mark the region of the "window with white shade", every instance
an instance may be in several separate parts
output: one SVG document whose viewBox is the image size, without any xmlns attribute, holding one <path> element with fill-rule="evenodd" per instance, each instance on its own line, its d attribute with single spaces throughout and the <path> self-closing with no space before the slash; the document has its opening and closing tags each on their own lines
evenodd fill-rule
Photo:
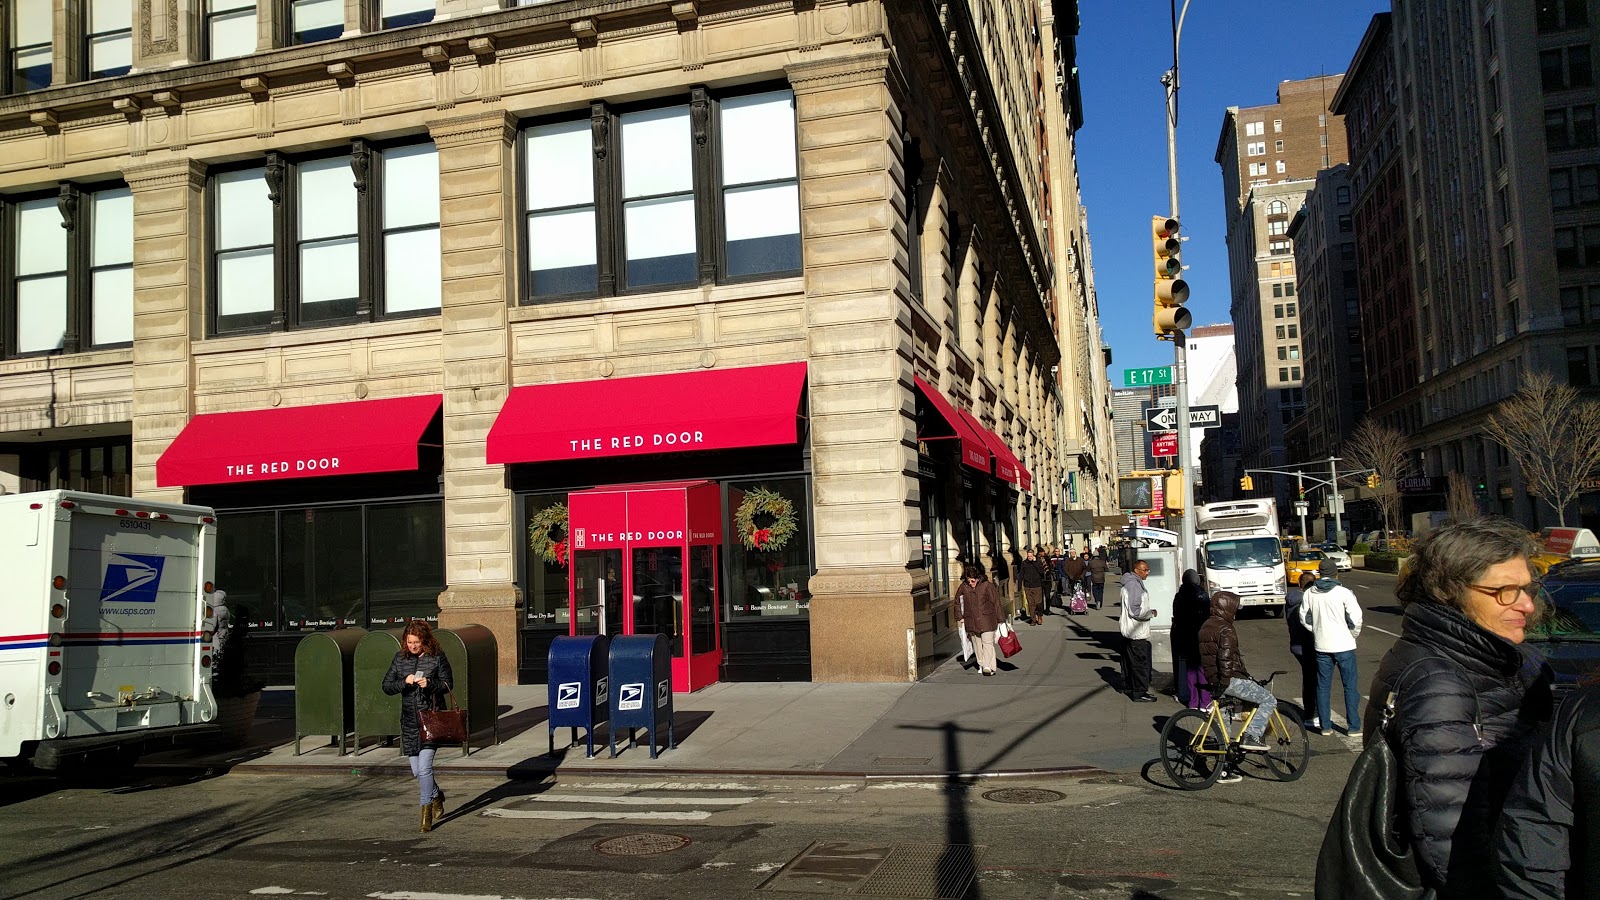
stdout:
<svg viewBox="0 0 1600 900">
<path fill-rule="evenodd" d="M 276 288 L 275 227 L 275 208 L 271 199 L 264 167 L 217 174 L 212 180 L 214 261 L 212 294 L 215 304 L 216 330 L 224 331 L 263 326 L 272 321 Z"/>
<path fill-rule="evenodd" d="M 18 93 L 45 88 L 51 85 L 53 59 L 52 36 L 53 7 L 52 0 L 13 0 L 6 4 L 5 92 Z"/>
<path fill-rule="evenodd" d="M 694 88 L 689 103 L 616 111 L 596 102 L 582 118 L 532 124 L 522 130 L 523 237 L 527 264 L 523 302 L 621 294 L 793 274 L 801 269 L 796 121 L 792 91 L 780 89 L 713 97 L 705 88 Z"/>
<path fill-rule="evenodd" d="M 434 18 L 435 10 L 434 0 L 379 0 L 381 27 L 386 29 L 429 22 Z"/>
<path fill-rule="evenodd" d="M 53 352 L 62 349 L 68 322 L 68 232 L 63 229 L 63 221 L 55 196 L 19 201 L 14 208 L 15 259 L 11 350 L 15 354 Z"/>
<path fill-rule="evenodd" d="M 304 44 L 339 38 L 344 32 L 344 0 L 290 0 L 290 35 L 292 44 Z"/>
<path fill-rule="evenodd" d="M 133 342 L 133 198 L 129 188 L 101 190 L 89 196 L 90 258 L 89 289 L 88 293 L 90 344 L 96 346 L 127 344 Z"/>
<path fill-rule="evenodd" d="M 90 78 L 109 77 L 128 73 L 132 66 L 132 0 L 87 0 L 86 53 Z"/>
<path fill-rule="evenodd" d="M 391 148 L 382 153 L 382 243 L 384 310 L 389 314 L 439 310 L 441 304 L 442 276 L 440 258 L 439 211 L 439 171 L 437 150 L 432 143 Z"/>
<path fill-rule="evenodd" d="M 442 284 L 438 156 L 433 143 L 412 143 L 376 148 L 358 139 L 349 154 L 298 158 L 270 157 L 266 166 L 219 172 L 211 178 L 213 283 L 211 294 L 212 329 L 215 333 L 353 323 L 386 317 L 437 313 L 441 306 Z"/>
<path fill-rule="evenodd" d="M 258 41 L 258 32 L 256 0 L 205 0 L 205 32 L 208 58 L 213 60 L 239 57 L 255 53 Z"/>
<path fill-rule="evenodd" d="M 529 285 L 528 290 L 532 297 L 551 297 L 594 293 L 598 285 L 594 164 L 590 119 L 534 126 L 523 132 Z"/>
<path fill-rule="evenodd" d="M 623 239 L 626 250 L 625 283 L 632 288 L 695 282 L 697 275 L 697 242 L 693 169 L 689 108 L 685 105 L 625 114 L 620 117 L 622 138 Z"/>
<path fill-rule="evenodd" d="M 786 90 L 723 100 L 720 107 L 725 275 L 734 278 L 799 270 L 801 266 L 798 179 L 793 93 Z"/>
</svg>

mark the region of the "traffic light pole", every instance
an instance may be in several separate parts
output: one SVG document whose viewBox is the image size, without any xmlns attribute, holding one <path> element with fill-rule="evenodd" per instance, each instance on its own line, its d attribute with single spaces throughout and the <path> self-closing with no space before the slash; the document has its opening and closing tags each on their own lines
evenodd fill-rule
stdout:
<svg viewBox="0 0 1600 900">
<path fill-rule="evenodd" d="M 1185 570 L 1195 567 L 1195 527 L 1194 484 L 1190 449 L 1192 434 L 1189 422 L 1189 402 L 1186 353 L 1187 339 L 1184 331 L 1176 329 L 1173 333 L 1174 355 L 1174 380 L 1177 404 L 1178 465 L 1182 487 L 1182 512 L 1180 531 L 1180 553 L 1179 570 Z M 1178 9 L 1177 0 L 1171 0 L 1173 43 L 1173 65 L 1164 76 L 1168 170 L 1169 217 L 1179 219 L 1179 203 L 1176 126 L 1178 112 L 1177 93 L 1179 86 L 1179 48 L 1183 21 L 1190 0 L 1184 0 L 1182 11 Z"/>
</svg>

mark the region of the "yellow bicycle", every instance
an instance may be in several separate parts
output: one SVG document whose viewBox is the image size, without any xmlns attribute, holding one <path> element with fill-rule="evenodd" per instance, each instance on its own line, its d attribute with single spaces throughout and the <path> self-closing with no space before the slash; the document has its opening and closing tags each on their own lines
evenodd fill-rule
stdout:
<svg viewBox="0 0 1600 900">
<path fill-rule="evenodd" d="M 1230 735 L 1224 707 L 1234 708 L 1244 703 L 1234 698 L 1215 698 L 1207 711 L 1186 709 L 1170 717 L 1161 730 L 1162 760 L 1165 770 L 1180 789 L 1200 790 L 1213 786 L 1225 770 L 1237 771 L 1263 757 L 1266 765 L 1280 781 L 1294 781 L 1304 774 L 1310 755 L 1309 740 L 1300 713 L 1279 704 L 1262 736 L 1267 751 L 1247 751 L 1240 747 L 1240 740 L 1259 709 L 1253 705 L 1241 716 L 1232 717 L 1238 722 L 1237 730 Z M 1258 683 L 1270 690 L 1273 679 L 1285 671 L 1276 671 Z"/>
</svg>

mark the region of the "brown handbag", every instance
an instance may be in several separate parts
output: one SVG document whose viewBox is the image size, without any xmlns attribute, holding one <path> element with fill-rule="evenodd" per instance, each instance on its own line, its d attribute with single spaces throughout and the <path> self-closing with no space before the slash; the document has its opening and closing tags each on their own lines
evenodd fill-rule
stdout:
<svg viewBox="0 0 1600 900">
<path fill-rule="evenodd" d="M 418 709 L 418 718 L 421 743 L 439 745 L 461 745 L 466 743 L 468 735 L 465 710 L 456 705 L 451 691 L 448 695 L 450 709 Z"/>
</svg>

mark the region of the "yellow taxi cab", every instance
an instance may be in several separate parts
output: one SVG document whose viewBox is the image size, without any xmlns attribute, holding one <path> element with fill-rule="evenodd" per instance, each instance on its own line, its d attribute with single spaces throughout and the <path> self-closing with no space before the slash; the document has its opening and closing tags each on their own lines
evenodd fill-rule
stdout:
<svg viewBox="0 0 1600 900">
<path fill-rule="evenodd" d="M 1600 556 L 1600 540 L 1591 529 L 1572 527 L 1546 527 L 1535 537 L 1541 549 L 1530 561 L 1536 573 L 1542 577 L 1552 565 L 1573 558 Z"/>
<path fill-rule="evenodd" d="M 1314 548 L 1296 550 L 1286 562 L 1287 576 L 1289 585 L 1297 585 L 1302 573 L 1309 573 L 1314 576 L 1318 575 L 1323 561 L 1327 557 L 1322 551 Z"/>
</svg>

